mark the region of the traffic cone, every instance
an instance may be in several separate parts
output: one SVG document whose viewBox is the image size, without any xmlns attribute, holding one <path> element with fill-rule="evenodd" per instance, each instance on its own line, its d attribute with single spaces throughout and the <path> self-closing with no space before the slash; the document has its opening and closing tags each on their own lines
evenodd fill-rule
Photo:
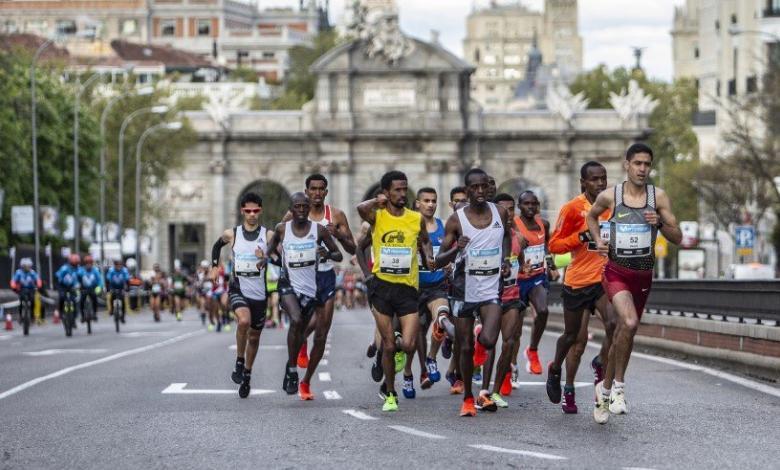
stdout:
<svg viewBox="0 0 780 470">
<path fill-rule="evenodd" d="M 53 323 L 55 324 L 59 324 L 60 322 L 60 315 L 58 309 L 55 309 L 53 315 Z"/>
<path fill-rule="evenodd" d="M 5 316 L 5 330 L 8 331 L 12 331 L 13 329 L 13 322 L 12 317 L 10 313 L 6 313 Z"/>
</svg>

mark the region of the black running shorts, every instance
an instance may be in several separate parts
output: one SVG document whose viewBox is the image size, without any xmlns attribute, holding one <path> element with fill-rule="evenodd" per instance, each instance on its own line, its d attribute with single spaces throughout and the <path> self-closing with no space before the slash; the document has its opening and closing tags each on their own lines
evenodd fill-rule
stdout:
<svg viewBox="0 0 780 470">
<path fill-rule="evenodd" d="M 419 295 L 418 291 L 413 287 L 405 284 L 391 283 L 375 277 L 368 279 L 369 289 L 369 301 L 374 310 L 382 314 L 390 316 L 404 316 L 418 311 Z"/>
</svg>

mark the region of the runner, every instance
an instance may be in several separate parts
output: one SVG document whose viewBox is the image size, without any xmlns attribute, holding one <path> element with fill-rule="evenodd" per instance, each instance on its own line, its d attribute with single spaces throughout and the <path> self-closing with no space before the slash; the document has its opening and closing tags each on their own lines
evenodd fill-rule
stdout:
<svg viewBox="0 0 780 470">
<path fill-rule="evenodd" d="M 202 260 L 196 273 L 194 286 L 196 299 L 201 318 L 201 322 L 205 327 L 207 316 L 211 310 L 211 291 L 215 283 L 209 278 L 209 263 L 206 259 Z M 208 330 L 211 331 L 213 327 Z"/>
<path fill-rule="evenodd" d="M 520 300 L 526 305 L 532 305 L 536 313 L 531 332 L 530 344 L 525 351 L 527 372 L 537 375 L 542 374 L 542 367 L 538 355 L 538 346 L 547 324 L 548 315 L 547 296 L 549 288 L 549 282 L 548 278 L 554 281 L 558 279 L 559 275 L 553 263 L 551 256 L 547 256 L 550 223 L 539 215 L 540 203 L 536 195 L 531 190 L 525 190 L 518 197 L 520 215 L 515 217 L 515 225 L 521 236 L 526 241 L 527 246 L 524 250 L 524 260 L 530 264 L 531 269 L 530 273 L 520 272 L 519 279 Z"/>
<path fill-rule="evenodd" d="M 81 312 L 81 322 L 86 322 L 86 316 L 89 315 L 92 321 L 97 321 L 97 297 L 101 292 L 103 288 L 103 279 L 99 268 L 95 266 L 92 256 L 86 255 L 84 258 L 84 265 L 80 268 L 78 273 L 79 281 L 82 287 L 79 308 Z M 88 296 L 91 300 L 92 312 L 84 312 L 85 301 Z"/>
<path fill-rule="evenodd" d="M 186 295 L 186 289 L 189 284 L 187 277 L 183 273 L 177 263 L 174 263 L 175 267 L 169 283 L 172 289 L 173 299 L 171 313 L 175 314 L 177 321 L 182 321 L 182 316 L 183 302 Z"/>
<path fill-rule="evenodd" d="M 463 382 L 459 367 L 459 356 L 457 352 L 453 357 L 453 352 L 456 348 L 454 337 L 447 335 L 442 342 L 432 340 L 429 356 L 435 358 L 440 346 L 443 358 L 450 360 L 447 372 L 445 376 L 450 385 L 450 393 L 455 395 L 463 393 Z M 465 273 L 461 262 L 459 270 L 457 264 L 452 264 L 444 268 L 448 273 L 449 286 L 448 291 L 448 298 L 451 315 L 453 319 L 456 307 L 460 308 L 464 300 L 463 286 L 465 282 Z M 453 213 L 468 203 L 466 188 L 462 186 L 458 186 L 451 189 L 450 194 L 450 200 L 448 204 Z"/>
<path fill-rule="evenodd" d="M 268 238 L 272 233 L 260 224 L 260 218 L 262 214 L 262 199 L 258 194 L 250 192 L 241 197 L 240 204 L 242 219 L 242 224 L 225 231 L 212 247 L 210 276 L 212 281 L 218 278 L 222 248 L 226 245 L 231 245 L 233 264 L 233 275 L 229 283 L 229 295 L 230 305 L 237 318 L 236 339 L 236 360 L 231 379 L 240 386 L 238 392 L 241 398 L 249 397 L 252 367 L 258 351 L 260 338 L 266 313 L 266 288 L 264 280 Z"/>
<path fill-rule="evenodd" d="M 155 322 L 160 322 L 160 312 L 162 305 L 162 295 L 167 289 L 167 281 L 164 274 L 161 270 L 159 264 L 155 263 L 153 266 L 153 274 L 150 283 L 150 288 L 151 296 L 150 303 Z"/>
<path fill-rule="evenodd" d="M 566 361 L 566 383 L 563 390 L 562 412 L 569 414 L 577 413 L 574 382 L 577 370 L 588 340 L 588 325 L 590 315 L 598 312 L 604 324 L 605 336 L 600 353 L 591 362 L 596 384 L 603 379 L 603 367 L 606 363 L 614 327 L 614 320 L 610 305 L 601 283 L 601 279 L 606 259 L 596 252 L 596 246 L 587 230 L 585 217 L 596 197 L 607 187 L 607 172 L 602 164 L 590 160 L 582 166 L 580 172 L 583 192 L 561 208 L 556 228 L 549 242 L 550 251 L 555 254 L 572 253 L 572 262 L 567 268 L 563 280 L 564 330 L 557 342 L 554 360 L 548 365 L 547 394 L 552 403 L 561 403 L 561 368 L 565 357 Z M 603 232 L 609 225 L 610 211 L 606 210 L 599 218 Z"/>
<path fill-rule="evenodd" d="M 599 252 L 609 257 L 603 275 L 603 286 L 616 312 L 616 325 L 604 379 L 595 386 L 596 403 L 593 416 L 596 423 L 605 424 L 611 414 L 627 414 L 625 396 L 625 373 L 633 346 L 633 338 L 636 332 L 651 288 L 655 261 L 654 249 L 657 233 L 659 229 L 666 239 L 678 245 L 683 237 L 671 208 L 670 200 L 665 191 L 647 183 L 653 160 L 653 152 L 646 144 L 636 143 L 628 148 L 624 165 L 627 175 L 627 180 L 600 193 L 587 215 L 588 228 Z M 599 215 L 612 208 L 609 243 L 601 236 Z"/>
<path fill-rule="evenodd" d="M 308 197 L 302 191 L 291 195 L 289 211 L 292 215 L 292 220 L 278 224 L 268 247 L 269 256 L 283 267 L 279 283 L 280 303 L 290 317 L 290 326 L 287 337 L 288 356 L 282 388 L 290 395 L 295 394 L 299 388 L 296 364 L 297 356 L 301 346 L 305 341 L 305 331 L 311 316 L 316 311 L 316 316 L 328 316 L 327 312 L 316 308 L 319 303 L 317 296 L 317 272 L 319 260 L 342 261 L 342 255 L 329 231 L 325 226 L 309 220 L 310 204 Z M 327 331 L 324 327 L 326 319 L 319 319 L 315 344 L 304 378 L 300 383 L 300 400 L 311 400 L 315 397 L 310 390 L 311 379 L 323 354 Z M 281 247 L 281 260 L 278 260 L 277 247 Z"/>
<path fill-rule="evenodd" d="M 319 260 L 317 274 L 317 315 L 307 327 L 297 362 L 299 367 L 307 369 L 308 363 L 307 338 L 312 332 L 316 332 L 314 344 L 311 352 L 312 356 L 322 357 L 333 317 L 336 288 L 336 275 L 333 263 L 329 260 Z M 324 202 L 328 192 L 328 181 L 322 174 L 312 174 L 305 179 L 305 194 L 309 200 L 311 208 L 308 219 L 325 227 L 331 235 L 349 255 L 354 255 L 356 248 L 355 242 L 345 215 L 342 211 Z"/>
<path fill-rule="evenodd" d="M 372 238 L 373 262 L 372 272 L 374 277 L 367 281 L 369 288 L 369 298 L 377 327 L 382 339 L 382 362 L 385 381 L 386 396 L 382 411 L 397 411 L 398 407 L 394 381 L 396 372 L 394 354 L 399 347 L 407 354 L 414 354 L 419 331 L 419 318 L 417 314 L 419 297 L 418 288 L 419 284 L 417 256 L 421 245 L 424 256 L 423 265 L 430 268 L 433 263 L 432 248 L 422 215 L 406 208 L 408 184 L 406 175 L 399 171 L 390 171 L 382 176 L 380 184 L 382 192 L 375 197 L 360 204 L 357 209 L 361 218 L 373 226 Z M 393 317 L 398 317 L 401 331 L 400 345 L 397 345 L 393 324 Z"/>
<path fill-rule="evenodd" d="M 475 403 L 472 391 L 472 376 L 474 365 L 481 365 L 487 360 L 487 354 L 496 344 L 500 330 L 501 310 L 499 295 L 501 275 L 507 276 L 511 268 L 509 261 L 511 250 L 511 220 L 505 209 L 488 201 L 489 177 L 483 170 L 476 168 L 468 171 L 465 178 L 469 201 L 469 205 L 459 210 L 449 218 L 445 226 L 444 247 L 451 247 L 436 257 L 436 266 L 442 266 L 454 261 L 459 254 L 465 260 L 465 301 L 462 308 L 455 314 L 456 342 L 460 344 L 460 367 L 464 383 L 464 400 L 460 411 L 461 416 L 475 416 L 477 408 L 493 412 L 498 408 L 486 393 L 481 393 Z M 474 329 L 474 321 L 478 316 L 481 320 L 481 325 Z"/>
</svg>

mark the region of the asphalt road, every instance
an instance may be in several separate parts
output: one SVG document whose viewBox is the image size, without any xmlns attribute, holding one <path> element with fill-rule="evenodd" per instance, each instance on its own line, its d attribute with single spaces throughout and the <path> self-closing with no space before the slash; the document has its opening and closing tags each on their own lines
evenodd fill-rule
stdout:
<svg viewBox="0 0 780 470">
<path fill-rule="evenodd" d="M 0 468 L 99 468 L 290 468 L 306 466 L 321 468 L 472 468 L 492 466 L 516 468 L 778 468 L 780 464 L 780 389 L 690 364 L 642 355 L 632 358 L 626 384 L 630 415 L 612 417 L 607 425 L 596 425 L 591 417 L 593 385 L 585 360 L 579 380 L 587 383 L 578 388 L 579 415 L 565 415 L 546 399 L 542 376 L 520 375 L 525 384 L 508 398 L 511 407 L 471 418 L 459 418 L 460 398 L 451 396 L 443 381 L 427 391 L 417 390 L 416 400 L 400 399 L 400 412 L 382 414 L 377 385 L 370 379 L 365 347 L 372 334 L 373 322 L 367 310 L 337 312 L 325 360 L 312 387 L 317 399 L 306 403 L 281 391 L 286 351 L 284 330 L 265 330 L 253 376 L 253 395 L 242 401 L 229 377 L 235 355 L 233 333 L 206 332 L 194 311 L 188 311 L 182 323 L 167 315 L 155 325 L 149 313 L 131 317 L 118 336 L 109 320 L 102 317 L 93 335 L 87 336 L 83 326 L 67 339 L 60 325 L 37 326 L 26 339 L 19 330 L 0 333 Z M 552 355 L 553 335 L 546 335 L 539 353 L 545 363 Z M 589 347 L 586 354 L 590 358 L 597 350 Z"/>
</svg>

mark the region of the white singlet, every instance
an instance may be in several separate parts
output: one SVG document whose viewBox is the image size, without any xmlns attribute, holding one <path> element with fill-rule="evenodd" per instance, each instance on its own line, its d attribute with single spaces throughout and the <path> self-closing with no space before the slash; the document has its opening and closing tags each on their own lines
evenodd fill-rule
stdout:
<svg viewBox="0 0 780 470">
<path fill-rule="evenodd" d="M 465 207 L 460 209 L 456 212 L 460 222 L 463 235 L 471 239 L 465 249 L 465 303 L 478 303 L 499 299 L 499 284 L 501 280 L 502 252 L 502 246 L 504 234 L 504 227 L 495 204 L 488 202 L 492 215 L 492 219 L 489 225 L 483 229 L 477 229 L 469 221 L 465 213 Z"/>
<path fill-rule="evenodd" d="M 254 251 L 258 248 L 267 254 L 267 230 L 261 226 L 258 227 L 259 232 L 257 238 L 252 241 L 245 239 L 243 226 L 239 224 L 234 231 L 234 239 L 232 248 L 234 264 L 234 272 L 242 295 L 247 298 L 255 300 L 266 300 L 265 269 L 261 271 L 256 266 L 259 260 Z"/>
<path fill-rule="evenodd" d="M 287 221 L 285 227 L 285 233 L 282 245 L 283 251 L 283 264 L 286 276 L 296 294 L 302 294 L 312 298 L 316 297 L 317 248 L 318 230 L 319 224 L 312 222 L 308 234 L 303 237 L 298 237 L 293 233 L 292 221 Z"/>
</svg>

